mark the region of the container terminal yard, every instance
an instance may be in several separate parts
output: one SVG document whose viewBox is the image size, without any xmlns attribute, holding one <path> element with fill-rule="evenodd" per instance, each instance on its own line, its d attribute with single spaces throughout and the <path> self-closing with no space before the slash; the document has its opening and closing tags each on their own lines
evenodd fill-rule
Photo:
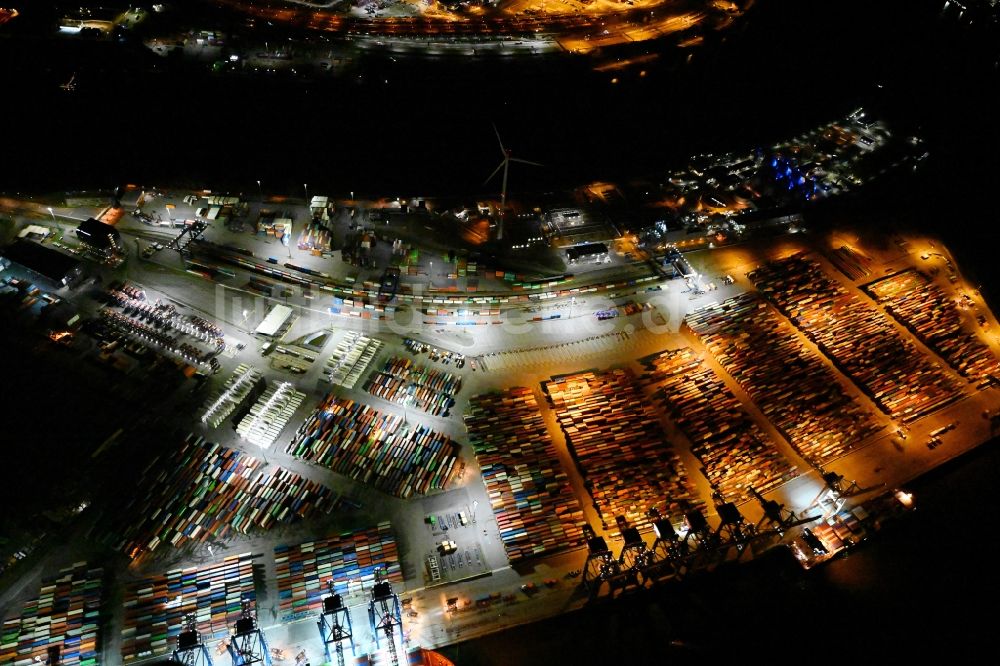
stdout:
<svg viewBox="0 0 1000 666">
<path fill-rule="evenodd" d="M 170 375 L 174 382 L 139 414 L 109 421 L 106 440 L 88 443 L 84 465 L 123 465 L 110 505 L 102 494 L 72 510 L 61 531 L 21 545 L 5 563 L 0 663 L 141 663 L 171 655 L 188 663 L 439 663 L 428 650 L 557 614 L 786 546 L 809 569 L 859 544 L 918 502 L 906 482 L 991 438 L 1000 408 L 997 321 L 940 241 L 889 230 L 878 244 L 848 229 L 808 232 L 799 220 L 726 239 L 713 231 L 668 233 L 656 247 L 619 233 L 578 243 L 605 243 L 584 265 L 543 272 L 499 269 L 486 254 L 448 252 L 447 235 L 423 209 L 436 202 L 335 201 L 329 197 L 233 196 L 201 192 L 123 188 L 116 208 L 100 198 L 68 197 L 58 207 L 6 198 L 17 241 L 3 251 L 3 307 L 11 324 L 42 343 L 35 353 L 87 360 L 117 387 Z M 557 263 L 567 252 L 552 241 L 549 259 Z"/>
</svg>

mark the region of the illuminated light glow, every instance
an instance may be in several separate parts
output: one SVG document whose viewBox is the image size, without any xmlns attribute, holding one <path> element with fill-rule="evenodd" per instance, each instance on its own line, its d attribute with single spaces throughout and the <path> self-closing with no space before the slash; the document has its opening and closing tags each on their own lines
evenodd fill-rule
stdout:
<svg viewBox="0 0 1000 666">
<path fill-rule="evenodd" d="M 894 493 L 895 498 L 899 501 L 901 505 L 908 509 L 913 508 L 914 504 L 914 499 L 913 494 L 898 488 Z"/>
</svg>

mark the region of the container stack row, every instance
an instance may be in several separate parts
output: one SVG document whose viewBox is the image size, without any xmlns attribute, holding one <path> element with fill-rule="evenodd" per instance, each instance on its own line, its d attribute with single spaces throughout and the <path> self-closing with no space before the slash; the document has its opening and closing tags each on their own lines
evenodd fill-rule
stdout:
<svg viewBox="0 0 1000 666">
<path fill-rule="evenodd" d="M 236 430 L 240 436 L 265 449 L 271 446 L 278 437 L 281 431 L 305 399 L 305 394 L 296 390 L 293 384 L 286 382 L 274 382 L 260 397 L 247 414 L 239 423 Z"/>
<path fill-rule="evenodd" d="M 651 528 L 648 511 L 654 507 L 664 515 L 677 515 L 700 503 L 677 454 L 666 440 L 654 412 L 637 389 L 632 373 L 625 370 L 611 370 L 603 373 L 588 372 L 552 378 L 543 385 L 571 451 L 579 466 L 589 493 L 606 529 L 615 526 L 617 516 L 624 516 L 630 525 L 643 529 Z"/>
<path fill-rule="evenodd" d="M 854 281 L 867 277 L 871 274 L 871 260 L 849 247 L 845 246 L 841 246 L 829 254 L 832 263 L 846 276 L 851 280 Z"/>
<path fill-rule="evenodd" d="M 297 430 L 285 452 L 296 457 L 319 464 L 395 496 L 403 498 L 445 488 L 451 478 L 460 450 L 459 445 L 446 436 L 423 426 L 405 423 L 403 417 L 382 412 L 370 406 L 337 397 L 331 393 L 320 402 L 315 410 Z"/>
<path fill-rule="evenodd" d="M 962 397 L 960 385 L 910 341 L 902 337 L 884 313 L 859 295 L 848 290 L 826 275 L 819 263 L 804 254 L 796 254 L 779 261 L 770 262 L 748 274 L 749 278 L 768 300 L 772 302 L 887 414 L 903 421 L 910 421 Z"/>
<path fill-rule="evenodd" d="M 744 293 L 719 303 L 710 305 L 687 315 L 685 322 L 729 374 L 735 379 L 768 419 L 810 464 L 820 465 L 843 454 L 877 431 L 878 425 L 872 416 L 847 394 L 835 375 L 817 354 L 807 347 L 788 322 L 756 294 Z"/>
<path fill-rule="evenodd" d="M 260 371 L 246 364 L 240 364 L 219 391 L 215 393 L 206 401 L 201 419 L 205 423 L 214 428 L 218 426 L 244 403 L 263 376 Z"/>
<path fill-rule="evenodd" d="M 253 556 L 249 553 L 227 557 L 219 562 L 200 567 L 178 569 L 128 585 L 124 597 L 124 615 L 121 634 L 121 656 L 125 663 L 167 653 L 176 647 L 178 636 L 184 627 L 186 617 L 193 617 L 204 640 L 225 638 L 241 614 L 241 602 L 245 600 L 253 602 L 256 598 L 253 573 Z"/>
<path fill-rule="evenodd" d="M 378 572 L 383 580 L 399 583 L 403 580 L 394 533 L 388 522 L 381 522 L 377 527 L 339 534 L 292 546 L 283 545 L 275 547 L 276 574 L 279 603 L 283 621 L 318 612 L 322 609 L 322 598 L 331 592 L 331 581 L 334 592 L 345 596 L 370 594 Z"/>
<path fill-rule="evenodd" d="M 365 387 L 367 391 L 388 401 L 415 407 L 435 415 L 448 415 L 450 409 L 454 404 L 454 396 L 461 390 L 461 379 L 457 376 L 441 370 L 430 369 L 409 359 L 394 357 L 387 360 L 382 369 L 371 377 Z"/>
<path fill-rule="evenodd" d="M 330 514 L 336 507 L 338 502 L 336 493 L 322 484 L 306 479 L 291 471 L 275 466 L 267 471 L 258 472 L 231 521 L 232 528 L 238 532 L 245 534 L 254 528 L 268 529 L 275 524 L 284 524 L 309 517 L 315 513 Z"/>
<path fill-rule="evenodd" d="M 348 389 L 352 389 L 375 357 L 382 345 L 382 341 L 364 336 L 356 332 L 349 332 L 337 345 L 327 362 L 323 372 L 326 380 L 333 384 L 342 386 Z"/>
<path fill-rule="evenodd" d="M 661 352 L 647 361 L 647 380 L 656 391 L 671 419 L 681 428 L 692 444 L 691 451 L 703 465 L 702 470 L 712 487 L 727 501 L 741 501 L 750 499 L 750 488 L 762 494 L 797 476 L 797 470 L 775 447 L 772 441 L 749 417 L 738 400 L 709 366 L 689 348 Z"/>
<path fill-rule="evenodd" d="M 67 666 L 95 666 L 100 663 L 99 633 L 101 624 L 100 612 L 103 569 L 89 568 L 84 561 L 61 570 L 57 576 L 43 581 L 38 597 L 25 603 L 19 616 L 7 619 L 0 629 L 0 664 L 16 666 L 34 666 L 39 663 L 49 663 L 49 650 L 58 650 L 60 664 Z"/>
<path fill-rule="evenodd" d="M 523 387 L 512 387 L 500 393 L 478 395 L 472 398 L 465 421 L 490 499 L 491 508 L 498 524 L 502 541 L 509 559 L 513 563 L 532 556 L 553 553 L 564 548 L 578 546 L 583 540 L 583 512 L 562 468 L 531 389 Z"/>
<path fill-rule="evenodd" d="M 280 468 L 269 474 L 259 472 L 259 460 L 238 451 L 189 435 L 184 442 L 170 453 L 158 457 L 143 471 L 132 497 L 126 501 L 121 512 L 127 524 L 115 526 L 114 533 L 120 536 L 119 547 L 133 559 L 164 544 L 179 546 L 190 540 L 204 540 L 210 537 L 223 538 L 233 532 L 246 533 L 253 528 L 265 528 L 276 522 L 286 523 L 318 511 L 329 513 L 335 506 L 336 495 L 328 488 L 308 481 Z"/>
<path fill-rule="evenodd" d="M 885 305 L 887 311 L 929 347 L 934 350 L 962 375 L 974 381 L 982 381 L 991 376 L 1000 378 L 1000 363 L 989 347 L 974 334 L 964 328 L 958 306 L 937 284 L 927 282 L 917 271 L 907 271 L 869 285 L 865 288 L 880 302 Z"/>
<path fill-rule="evenodd" d="M 317 222 L 313 222 L 303 228 L 300 234 L 297 244 L 298 249 L 323 252 L 331 250 L 331 234 L 327 229 Z"/>
</svg>

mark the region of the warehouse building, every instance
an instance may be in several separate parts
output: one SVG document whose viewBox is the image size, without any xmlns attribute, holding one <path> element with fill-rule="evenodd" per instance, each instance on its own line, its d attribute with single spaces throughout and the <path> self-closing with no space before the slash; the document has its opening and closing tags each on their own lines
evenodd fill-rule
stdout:
<svg viewBox="0 0 1000 666">
<path fill-rule="evenodd" d="M 60 287 L 69 285 L 81 275 L 82 271 L 81 263 L 74 258 L 52 249 L 27 240 L 19 240 L 3 250 L 3 254 L 12 262 Z"/>
<path fill-rule="evenodd" d="M 278 304 L 273 307 L 255 331 L 256 335 L 272 338 L 281 332 L 288 322 L 292 315 L 292 309 L 286 306 Z"/>
<path fill-rule="evenodd" d="M 113 226 L 89 217 L 76 228 L 76 235 L 89 249 L 102 256 L 107 257 L 121 253 L 123 248 L 120 234 L 117 229 Z"/>
<path fill-rule="evenodd" d="M 574 264 L 582 262 L 595 262 L 593 263 L 605 262 L 609 260 L 609 251 L 607 246 L 603 243 L 588 243 L 567 248 L 566 252 L 567 258 L 570 264 Z"/>
</svg>

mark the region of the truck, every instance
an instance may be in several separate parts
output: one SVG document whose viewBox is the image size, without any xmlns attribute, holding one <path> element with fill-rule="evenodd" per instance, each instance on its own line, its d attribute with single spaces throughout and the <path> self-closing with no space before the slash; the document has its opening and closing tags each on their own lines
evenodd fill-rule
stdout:
<svg viewBox="0 0 1000 666">
<path fill-rule="evenodd" d="M 392 301 L 398 291 L 399 285 L 400 272 L 399 268 L 391 267 L 386 269 L 381 280 L 378 295 L 379 301 L 383 303 Z"/>
</svg>

